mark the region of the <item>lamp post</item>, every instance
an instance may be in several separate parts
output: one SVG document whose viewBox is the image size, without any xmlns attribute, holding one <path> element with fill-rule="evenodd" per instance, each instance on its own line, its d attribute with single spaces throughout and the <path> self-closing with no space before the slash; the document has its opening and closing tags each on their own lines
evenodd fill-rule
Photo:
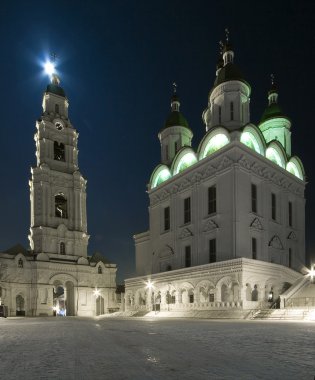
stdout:
<svg viewBox="0 0 315 380">
<path fill-rule="evenodd" d="M 150 301 L 150 306 L 152 302 L 152 294 L 153 284 L 149 279 L 146 284 L 146 289 L 148 289 L 149 293 L 149 297 L 148 297 Z M 155 310 L 155 303 L 153 299 L 153 310 Z M 151 307 L 150 308 L 151 310 Z"/>
<path fill-rule="evenodd" d="M 312 266 L 308 274 L 310 276 L 310 280 L 312 284 L 315 284 L 315 264 L 313 265 Z"/>
<path fill-rule="evenodd" d="M 94 289 L 93 294 L 95 297 L 95 315 L 97 315 L 97 300 L 100 295 L 100 290 L 95 287 L 95 291 Z"/>
</svg>

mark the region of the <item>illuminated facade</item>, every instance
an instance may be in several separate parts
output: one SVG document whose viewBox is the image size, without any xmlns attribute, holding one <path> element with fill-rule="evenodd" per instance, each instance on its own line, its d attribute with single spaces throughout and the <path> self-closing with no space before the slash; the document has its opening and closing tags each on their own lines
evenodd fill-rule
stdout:
<svg viewBox="0 0 315 380">
<path fill-rule="evenodd" d="M 31 225 L 29 239 L 32 250 L 28 251 L 18 246 L 0 254 L 0 300 L 9 310 L 9 315 L 47 316 L 56 314 L 86 316 L 104 314 L 116 308 L 115 296 L 116 284 L 116 265 L 108 263 L 101 255 L 87 256 L 88 240 L 86 210 L 86 181 L 79 171 L 77 142 L 78 133 L 68 118 L 68 100 L 57 76 L 53 74 L 52 83 L 48 85 L 43 97 L 43 113 L 36 123 L 35 139 L 37 164 L 31 169 L 32 177 L 30 181 Z"/>
<path fill-rule="evenodd" d="M 165 310 L 241 309 L 256 308 L 269 301 L 273 301 L 301 276 L 299 272 L 305 261 L 305 176 L 302 164 L 299 158 L 291 154 L 291 123 L 278 106 L 278 94 L 274 82 L 268 96 L 268 105 L 257 127 L 250 121 L 250 87 L 234 63 L 234 51 L 227 40 L 222 55 L 217 67 L 215 83 L 209 94 L 208 105 L 202 116 L 207 130 L 196 151 L 191 147 L 192 133 L 186 120 L 179 110 L 180 104 L 178 96 L 174 94 L 171 101 L 171 113 L 159 135 L 161 146 L 161 162 L 153 172 L 148 187 L 149 205 L 149 230 L 135 236 L 137 278 L 126 279 L 126 308 L 150 310 L 155 304 Z M 145 288 L 149 278 L 154 284 L 153 289 Z"/>
</svg>

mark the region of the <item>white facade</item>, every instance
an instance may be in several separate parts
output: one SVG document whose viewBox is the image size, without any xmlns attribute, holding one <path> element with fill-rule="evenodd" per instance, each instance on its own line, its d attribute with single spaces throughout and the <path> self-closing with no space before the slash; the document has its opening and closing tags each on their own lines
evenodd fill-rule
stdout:
<svg viewBox="0 0 315 380">
<path fill-rule="evenodd" d="M 173 298 L 174 308 L 181 309 L 183 303 L 190 303 L 193 308 L 200 308 L 200 290 L 197 283 L 204 282 L 216 289 L 211 297 L 217 305 L 224 307 L 224 302 L 231 302 L 239 308 L 247 308 L 250 300 L 245 288 L 259 289 L 258 302 L 268 301 L 268 294 L 272 291 L 274 299 L 298 278 L 305 260 L 305 224 L 304 171 L 300 160 L 291 154 L 291 122 L 282 114 L 277 102 L 278 95 L 274 85 L 269 93 L 269 104 L 258 127 L 250 122 L 250 86 L 242 77 L 240 71 L 233 62 L 234 54 L 228 41 L 224 47 L 223 60 L 219 65 L 214 86 L 210 92 L 207 107 L 202 116 L 206 126 L 206 133 L 195 152 L 191 147 L 191 142 L 183 146 L 175 153 L 170 162 L 166 162 L 161 137 L 162 153 L 161 163 L 153 172 L 148 188 L 149 202 L 149 231 L 135 235 L 137 279 L 126 279 L 126 308 L 143 308 L 157 301 L 150 298 L 145 287 L 149 280 L 154 282 L 155 289 L 154 294 L 163 293 L 169 286 L 174 292 Z M 181 122 L 181 130 L 190 131 L 188 124 L 179 111 L 174 109 L 172 103 L 172 113 L 178 112 L 177 119 L 174 114 L 172 119 Z M 190 302 L 183 302 L 183 288 L 191 289 Z M 231 270 L 227 277 L 224 273 L 228 266 Z M 164 129 L 176 127 L 167 123 Z M 203 302 L 209 302 L 209 293 Z M 228 290 L 222 293 L 222 285 Z M 254 292 L 255 303 L 258 295 Z M 248 272 L 248 267 L 255 268 Z"/>
<path fill-rule="evenodd" d="M 8 307 L 9 315 L 26 315 L 30 316 L 45 315 L 54 315 L 59 311 L 68 315 L 89 316 L 103 314 L 116 309 L 116 265 L 108 263 L 101 255 L 87 256 L 88 240 L 86 210 L 86 181 L 80 173 L 78 165 L 78 149 L 77 145 L 78 133 L 68 118 L 68 101 L 57 77 L 53 76 L 52 83 L 48 85 L 43 97 L 43 112 L 41 117 L 36 123 L 37 130 L 35 136 L 37 164 L 31 169 L 32 177 L 30 181 L 31 225 L 29 238 L 31 250 L 27 251 L 19 246 L 0 254 L 0 295 L 1 303 Z"/>
</svg>

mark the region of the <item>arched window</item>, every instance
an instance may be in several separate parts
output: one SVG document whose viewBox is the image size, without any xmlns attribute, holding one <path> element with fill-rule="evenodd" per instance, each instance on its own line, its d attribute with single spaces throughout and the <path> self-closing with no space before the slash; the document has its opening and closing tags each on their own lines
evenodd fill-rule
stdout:
<svg viewBox="0 0 315 380">
<path fill-rule="evenodd" d="M 195 154 L 191 152 L 188 152 L 184 154 L 183 155 L 179 160 L 175 166 L 174 169 L 174 174 L 179 174 L 177 173 L 181 172 L 186 169 L 190 166 L 196 163 L 197 161 Z"/>
<path fill-rule="evenodd" d="M 63 242 L 61 242 L 60 245 L 60 254 L 65 255 L 66 253 L 65 243 Z"/>
<path fill-rule="evenodd" d="M 55 113 L 58 113 L 59 115 L 59 105 L 57 104 L 55 104 Z"/>
<path fill-rule="evenodd" d="M 248 147 L 253 150 L 260 154 L 262 153 L 261 150 L 259 143 L 253 133 L 249 132 L 250 131 L 246 131 L 242 133 L 240 141 Z"/>
<path fill-rule="evenodd" d="M 63 218 L 67 218 L 67 200 L 63 194 L 62 193 L 55 195 L 55 216 L 58 217 Z"/>
<path fill-rule="evenodd" d="M 284 158 L 280 155 L 279 151 L 274 148 L 276 147 L 268 147 L 266 151 L 266 157 L 273 162 L 283 168 L 285 167 Z"/>
<path fill-rule="evenodd" d="M 221 133 L 217 133 L 219 134 L 214 135 L 208 142 L 205 148 L 203 157 L 205 157 L 213 153 L 224 146 L 229 143 L 229 140 L 227 136 Z"/>
<path fill-rule="evenodd" d="M 98 266 L 98 274 L 102 274 L 102 267 L 100 266 Z"/>
<path fill-rule="evenodd" d="M 56 141 L 54 141 L 54 159 L 60 161 L 65 161 L 65 147 L 63 143 L 59 143 Z"/>
<path fill-rule="evenodd" d="M 24 264 L 22 259 L 20 258 L 18 261 L 18 268 L 23 268 L 23 266 Z"/>
<path fill-rule="evenodd" d="M 0 285 L 0 299 L 2 296 L 2 287 Z"/>
<path fill-rule="evenodd" d="M 254 289 L 252 290 L 251 299 L 253 301 L 258 301 L 258 289 L 257 285 L 254 285 Z"/>
</svg>

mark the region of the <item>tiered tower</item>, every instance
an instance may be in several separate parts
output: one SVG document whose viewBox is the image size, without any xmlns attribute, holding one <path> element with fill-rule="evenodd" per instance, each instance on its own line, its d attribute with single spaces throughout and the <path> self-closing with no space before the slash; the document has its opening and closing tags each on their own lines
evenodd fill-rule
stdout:
<svg viewBox="0 0 315 380">
<path fill-rule="evenodd" d="M 66 255 L 68 259 L 78 260 L 72 256 L 87 257 L 87 248 L 89 236 L 87 232 L 86 201 L 86 181 L 80 173 L 78 165 L 78 150 L 77 145 L 78 133 L 71 123 L 68 117 L 69 102 L 63 89 L 60 85 L 60 81 L 57 75 L 53 74 L 52 79 L 43 96 L 43 113 L 36 123 L 37 132 L 35 134 L 37 165 L 31 169 L 32 177 L 29 183 L 30 187 L 31 213 L 31 225 L 29 237 L 31 248 L 35 254 L 46 253 L 51 259 Z"/>
</svg>

